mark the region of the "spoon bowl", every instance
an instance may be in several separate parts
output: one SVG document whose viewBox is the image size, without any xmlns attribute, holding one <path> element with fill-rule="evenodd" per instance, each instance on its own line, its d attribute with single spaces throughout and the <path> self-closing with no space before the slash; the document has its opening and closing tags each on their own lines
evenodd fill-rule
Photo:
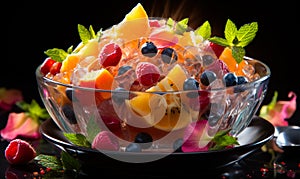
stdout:
<svg viewBox="0 0 300 179">
<path fill-rule="evenodd" d="M 278 134 L 276 141 L 277 146 L 285 151 L 285 152 L 300 151 L 300 127 L 298 126 L 290 126 Z"/>
</svg>

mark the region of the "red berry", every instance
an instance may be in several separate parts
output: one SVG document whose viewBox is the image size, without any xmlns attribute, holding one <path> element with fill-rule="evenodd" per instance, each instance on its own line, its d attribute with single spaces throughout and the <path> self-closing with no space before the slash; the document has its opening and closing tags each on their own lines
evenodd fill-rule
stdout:
<svg viewBox="0 0 300 179">
<path fill-rule="evenodd" d="M 212 49 L 215 53 L 218 58 L 222 53 L 224 49 L 224 46 L 219 45 L 212 42 L 209 43 L 211 44 L 209 44 Z"/>
<path fill-rule="evenodd" d="M 141 62 L 137 65 L 136 70 L 136 72 L 137 78 L 140 83 L 141 84 L 145 86 L 149 86 L 154 85 L 157 83 L 160 78 L 160 72 L 158 68 L 158 67 L 151 63 L 147 62 Z"/>
<path fill-rule="evenodd" d="M 43 63 L 42 62 L 41 68 L 41 72 L 45 75 L 49 73 L 52 66 L 56 61 L 52 59 L 49 57 L 48 58 L 47 57 Z"/>
<path fill-rule="evenodd" d="M 52 66 L 50 69 L 50 73 L 53 75 L 55 75 L 60 72 L 60 71 L 62 64 L 63 63 L 59 62 L 56 61 Z"/>
<path fill-rule="evenodd" d="M 115 43 L 108 43 L 110 44 L 106 44 L 102 49 L 99 56 L 100 60 L 100 62 L 103 66 L 104 67 L 112 66 L 116 66 L 119 62 L 121 59 L 122 55 L 122 51 L 120 47 Z"/>
<path fill-rule="evenodd" d="M 119 144 L 118 137 L 111 132 L 109 131 L 102 131 L 98 133 L 94 139 L 92 144 L 92 148 L 100 150 L 111 150 L 115 151 L 119 150 L 120 145 Z"/>
<path fill-rule="evenodd" d="M 36 157 L 36 152 L 34 148 L 26 141 L 19 139 L 15 139 L 11 141 L 5 150 L 5 156 L 7 160 L 10 164 L 15 164 L 19 165 L 22 164 L 26 164 L 32 160 Z"/>
</svg>

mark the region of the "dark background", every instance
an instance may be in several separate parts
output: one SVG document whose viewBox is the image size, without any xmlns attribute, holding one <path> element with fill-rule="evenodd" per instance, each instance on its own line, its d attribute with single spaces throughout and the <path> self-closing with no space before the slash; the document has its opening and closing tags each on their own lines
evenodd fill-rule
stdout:
<svg viewBox="0 0 300 179">
<path fill-rule="evenodd" d="M 15 88 L 22 90 L 26 100 L 31 101 L 33 98 L 40 102 L 40 100 L 35 79 L 35 69 L 46 57 L 44 51 L 51 48 L 57 48 L 66 49 L 72 45 L 76 46 L 80 41 L 77 30 L 77 24 L 81 24 L 87 27 L 91 24 L 95 30 L 102 28 L 107 28 L 121 21 L 130 10 L 139 2 L 143 5 L 149 16 L 156 16 L 171 17 L 177 20 L 189 17 L 189 23 L 192 28 L 196 28 L 201 25 L 204 21 L 208 20 L 212 27 L 212 31 L 213 35 L 222 36 L 227 18 L 231 19 L 239 27 L 245 23 L 258 22 L 259 28 L 256 38 L 246 47 L 246 55 L 264 61 L 270 68 L 272 73 L 268 93 L 263 104 L 269 103 L 275 91 L 279 93 L 278 100 L 288 100 L 288 92 L 293 91 L 299 96 L 297 100 L 298 108 L 300 103 L 300 83 L 298 78 L 300 71 L 298 66 L 299 60 L 299 28 L 297 15 L 298 11 L 296 1 L 289 0 L 269 3 L 261 1 L 232 1 L 228 0 L 223 2 L 211 1 L 184 1 L 174 0 L 170 1 L 162 0 L 153 1 L 149 0 L 143 0 L 139 1 L 133 0 L 117 0 L 101 1 L 68 1 L 46 0 L 44 1 L 22 1 L 20 2 L 10 1 L 9 5 L 3 6 L 6 12 L 2 11 L 2 36 L 5 40 L 2 44 L 2 54 L 7 55 L 1 57 L 0 76 L 0 87 Z M 300 121 L 299 109 L 290 121 Z"/>
</svg>

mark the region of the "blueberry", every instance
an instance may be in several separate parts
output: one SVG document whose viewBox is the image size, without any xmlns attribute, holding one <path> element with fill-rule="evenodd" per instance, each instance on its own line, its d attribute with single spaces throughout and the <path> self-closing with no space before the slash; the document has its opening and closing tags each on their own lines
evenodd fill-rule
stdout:
<svg viewBox="0 0 300 179">
<path fill-rule="evenodd" d="M 149 134 L 145 132 L 141 132 L 137 134 L 134 141 L 135 143 L 139 143 L 140 144 L 142 149 L 146 149 L 151 147 L 153 140 L 152 136 Z"/>
<path fill-rule="evenodd" d="M 217 78 L 216 74 L 212 71 L 207 70 L 205 71 L 201 74 L 200 79 L 201 84 L 205 86 L 209 86 L 213 81 L 217 79 Z"/>
<path fill-rule="evenodd" d="M 76 124 L 77 122 L 75 114 L 72 106 L 70 105 L 72 104 L 66 104 L 62 106 L 62 111 L 68 121 L 72 124 Z"/>
<path fill-rule="evenodd" d="M 150 57 L 154 57 L 157 53 L 158 49 L 157 48 L 154 44 L 153 42 L 147 42 L 143 44 L 141 48 L 141 51 L 144 56 Z"/>
<path fill-rule="evenodd" d="M 183 143 L 183 139 L 182 138 L 178 138 L 180 139 L 175 140 L 173 144 L 173 148 L 175 152 L 182 152 L 182 151 L 181 147 Z"/>
<path fill-rule="evenodd" d="M 237 79 L 237 85 L 241 85 L 243 86 L 238 86 L 234 88 L 234 92 L 236 93 L 245 91 L 245 89 L 244 85 L 241 84 L 245 84 L 248 83 L 248 79 L 246 77 L 242 76 L 238 76 Z"/>
<path fill-rule="evenodd" d="M 117 87 L 113 92 L 112 90 L 112 99 L 115 103 L 120 104 L 121 104 L 127 99 L 129 99 L 129 92 L 125 92 L 127 91 L 125 89 L 121 87 Z"/>
<path fill-rule="evenodd" d="M 248 79 L 246 77 L 242 76 L 238 76 L 237 79 L 238 77 L 237 81 L 238 79 L 237 83 L 238 85 L 248 83 Z"/>
<path fill-rule="evenodd" d="M 173 63 L 177 61 L 178 57 L 178 56 L 175 50 L 171 48 L 164 48 L 161 53 L 161 57 L 163 62 L 167 64 Z"/>
<path fill-rule="evenodd" d="M 124 65 L 126 66 L 122 66 L 118 69 L 118 73 L 117 76 L 119 76 L 125 73 L 129 70 L 133 68 L 132 67 L 128 65 Z"/>
<path fill-rule="evenodd" d="M 130 143 L 127 147 L 126 145 L 125 151 L 128 152 L 141 152 L 142 150 L 141 145 L 137 143 Z"/>
<path fill-rule="evenodd" d="M 233 73 L 229 72 L 230 73 L 226 73 L 223 77 L 223 84 L 227 87 L 233 86 L 237 85 L 238 81 L 238 80 L 237 76 Z"/>
<path fill-rule="evenodd" d="M 183 90 L 198 90 L 199 88 L 199 82 L 194 78 L 190 78 L 192 77 L 188 78 L 184 81 L 183 88 Z M 190 92 L 186 94 L 188 95 L 187 96 L 191 98 L 194 98 L 198 96 L 198 92 Z"/>
</svg>

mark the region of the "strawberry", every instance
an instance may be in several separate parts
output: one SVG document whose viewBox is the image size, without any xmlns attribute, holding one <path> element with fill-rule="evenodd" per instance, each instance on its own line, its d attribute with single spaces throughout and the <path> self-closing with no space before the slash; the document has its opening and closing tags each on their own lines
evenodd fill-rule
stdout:
<svg viewBox="0 0 300 179">
<path fill-rule="evenodd" d="M 224 46 L 222 46 L 212 42 L 210 42 L 209 45 L 211 48 L 215 53 L 217 57 L 219 57 L 223 51 L 224 50 Z"/>
<path fill-rule="evenodd" d="M 119 142 L 117 136 L 112 133 L 113 132 L 107 131 L 102 131 L 97 134 L 92 143 L 92 147 L 93 149 L 104 150 L 111 150 L 115 151 L 119 150 L 120 144 L 119 146 Z"/>
<path fill-rule="evenodd" d="M 118 44 L 114 43 L 108 43 L 110 44 L 106 44 L 102 49 L 99 56 L 100 60 L 100 62 L 103 66 L 104 67 L 112 66 L 116 66 L 119 62 L 121 59 L 122 55 L 122 51 Z"/>
<path fill-rule="evenodd" d="M 9 145 L 6 147 L 5 152 L 5 156 L 8 162 L 11 164 L 19 165 L 26 164 L 35 158 L 37 154 L 36 153 L 35 149 L 26 141 L 21 139 L 15 139 L 11 141 L 10 141 Z"/>
<path fill-rule="evenodd" d="M 46 58 L 44 62 L 42 64 L 40 68 L 41 68 L 41 72 L 45 75 L 49 73 L 52 66 L 56 61 L 52 59 L 49 57 L 47 58 Z"/>
<path fill-rule="evenodd" d="M 50 73 L 53 75 L 55 75 L 60 72 L 60 67 L 61 69 L 62 63 L 61 62 L 57 62 L 56 60 L 55 64 L 54 62 L 50 69 Z"/>
<path fill-rule="evenodd" d="M 141 62 L 137 64 L 136 71 L 137 78 L 140 83 L 141 84 L 145 86 L 151 86 L 156 84 L 160 78 L 160 72 L 158 68 L 158 67 L 151 63 L 147 62 Z"/>
</svg>

